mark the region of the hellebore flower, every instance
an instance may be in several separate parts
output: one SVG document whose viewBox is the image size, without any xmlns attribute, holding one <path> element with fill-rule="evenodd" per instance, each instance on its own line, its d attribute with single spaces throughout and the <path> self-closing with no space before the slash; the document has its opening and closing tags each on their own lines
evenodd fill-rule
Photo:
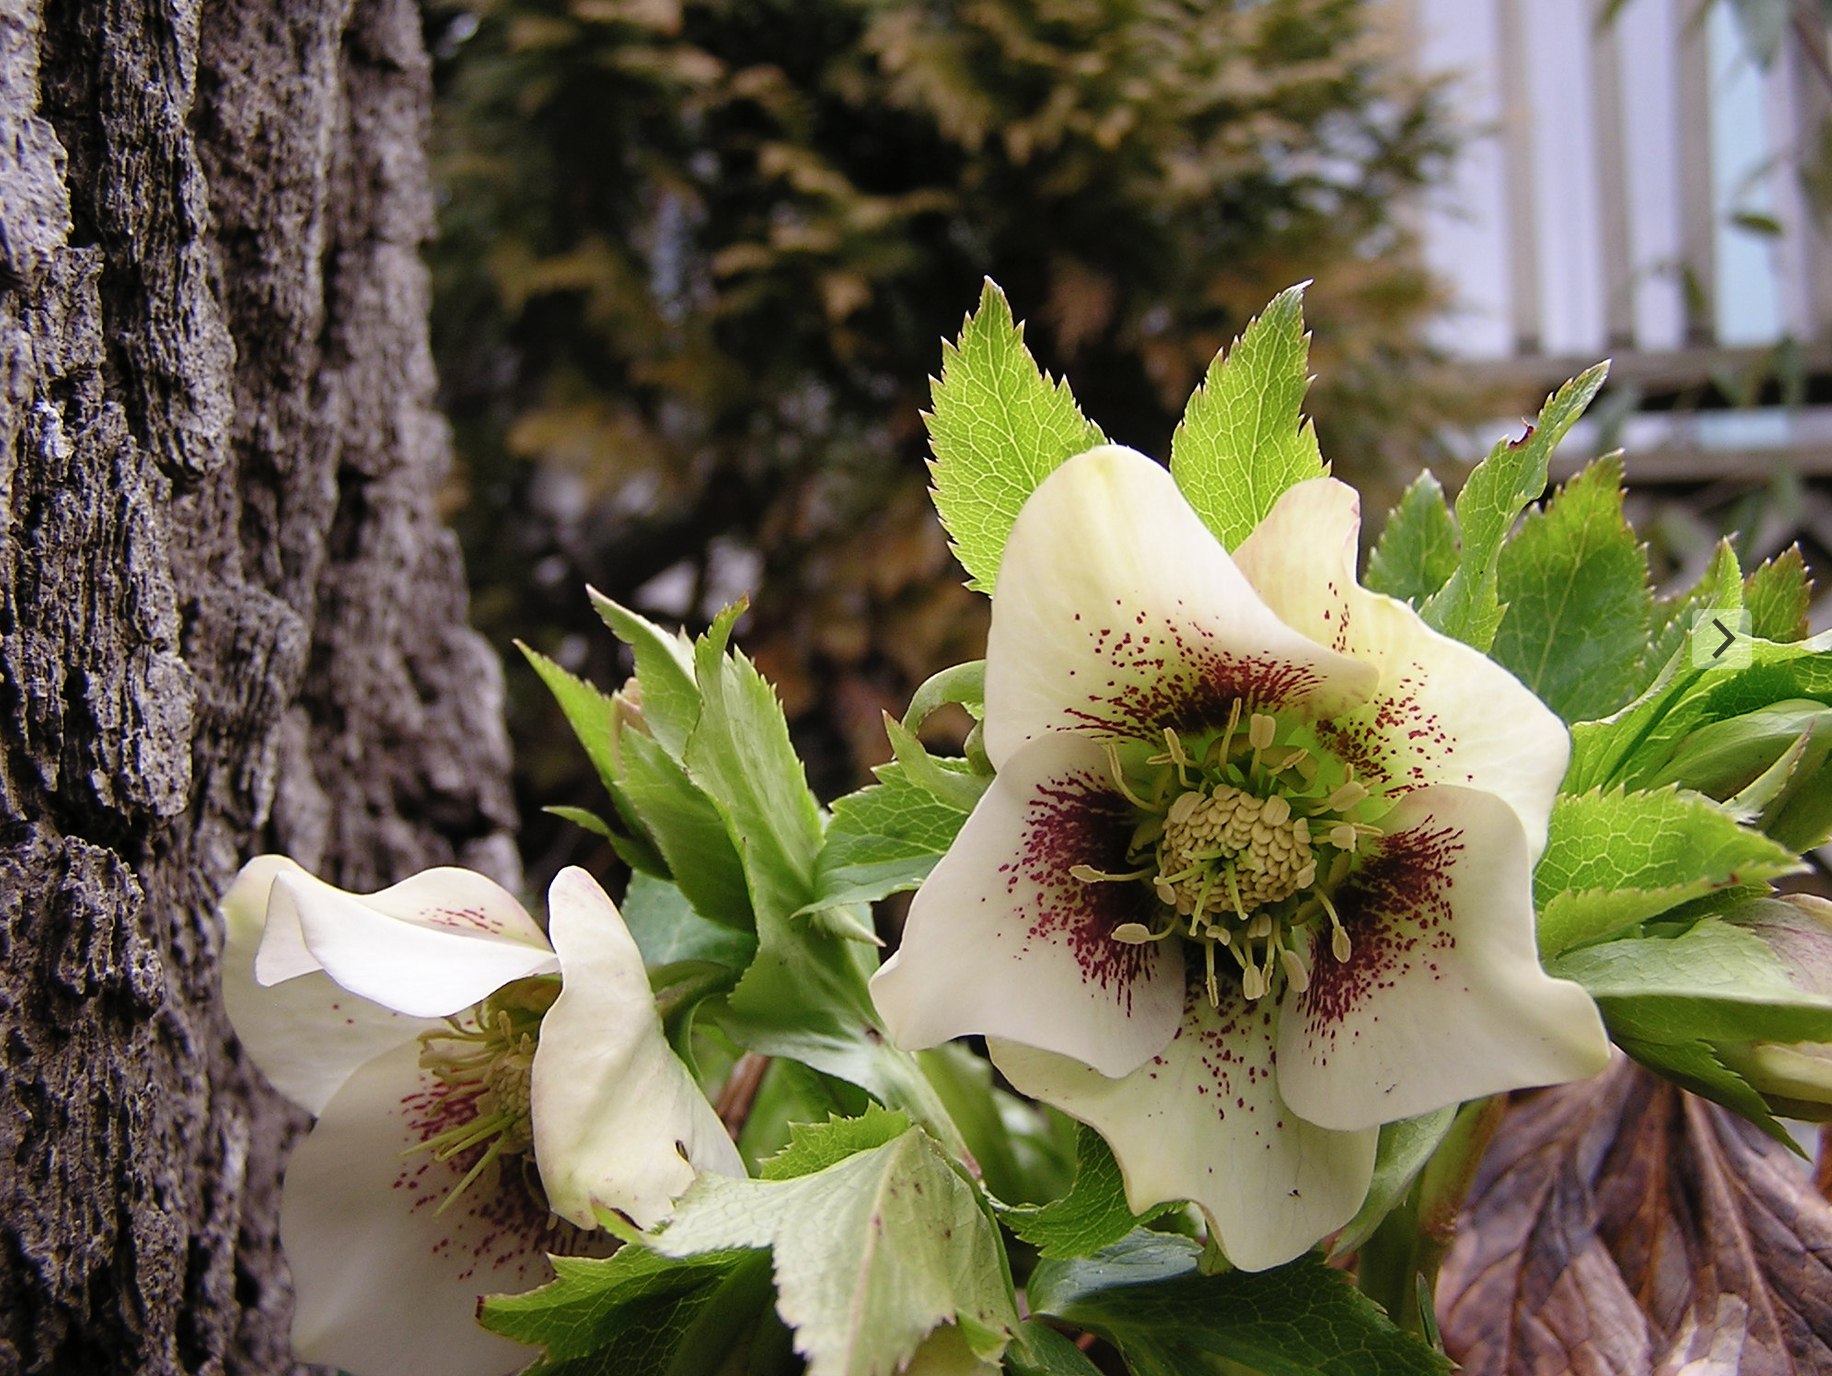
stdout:
<svg viewBox="0 0 1832 1376">
<path fill-rule="evenodd" d="M 276 1088 L 318 1118 L 288 1164 L 281 1206 L 281 1238 L 295 1281 L 294 1347 L 301 1357 L 367 1375 L 499 1376 L 527 1364 L 529 1351 L 476 1325 L 479 1295 L 526 1289 L 552 1278 L 545 1253 L 595 1250 L 596 1209 L 618 1210 L 642 1228 L 659 1221 L 700 1169 L 744 1175 L 737 1152 L 692 1077 L 665 1042 L 640 955 L 613 903 L 582 869 L 563 870 L 549 890 L 551 940 L 513 897 L 484 876 L 456 868 L 431 869 L 378 893 L 358 896 L 333 888 L 281 856 L 251 860 L 225 896 L 224 999 L 239 1039 Z"/>
<path fill-rule="evenodd" d="M 1259 1270 L 1291 1259 L 1351 1218 L 1367 1193 L 1380 1124 L 1503 1090 L 1588 1076 L 1606 1064 L 1608 1044 L 1595 1006 L 1579 986 L 1545 976 L 1536 956 L 1530 877 L 1570 748 L 1563 726 L 1526 688 L 1482 654 L 1430 630 L 1410 608 L 1355 583 L 1359 498 L 1329 478 L 1293 486 L 1230 558 L 1155 462 L 1109 445 L 1070 460 L 1041 484 L 1018 516 L 997 578 L 986 668 L 984 743 L 998 776 L 912 905 L 900 951 L 874 976 L 873 995 L 895 1041 L 911 1049 L 978 1032 L 1016 1087 L 1093 1125 L 1112 1145 L 1136 1212 L 1166 1199 L 1195 1201 L 1233 1264 Z"/>
</svg>

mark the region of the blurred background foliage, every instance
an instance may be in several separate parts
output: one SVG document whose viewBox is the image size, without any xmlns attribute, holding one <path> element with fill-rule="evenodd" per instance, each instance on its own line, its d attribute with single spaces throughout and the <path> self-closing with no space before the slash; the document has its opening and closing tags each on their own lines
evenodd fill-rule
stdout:
<svg viewBox="0 0 1832 1376">
<path fill-rule="evenodd" d="M 506 651 L 530 880 L 572 860 L 606 865 L 589 835 L 539 815 L 542 804 L 599 805 L 596 782 L 545 693 L 508 645 L 515 635 L 611 688 L 629 671 L 583 596 L 586 582 L 657 617 L 700 627 L 724 600 L 751 594 L 739 639 L 778 686 L 822 796 L 853 788 L 887 751 L 879 718 L 934 669 L 982 653 L 987 603 L 965 589 L 926 501 L 922 411 L 941 352 L 989 274 L 1003 285 L 1042 365 L 1069 374 L 1086 411 L 1114 438 L 1163 457 L 1184 401 L 1213 354 L 1281 287 L 1311 277 L 1312 409 L 1336 472 L 1367 487 L 1372 514 L 1434 450 L 1440 426 L 1481 414 L 1481 399 L 1446 384 L 1418 333 L 1439 302 L 1416 258 L 1401 208 L 1444 167 L 1453 134 L 1436 85 L 1412 72 L 1380 6 L 1357 0 L 583 0 L 433 0 L 426 17 L 437 69 L 441 236 L 435 248 L 435 343 L 460 457 L 452 515 L 467 548 L 476 623 Z"/>
</svg>

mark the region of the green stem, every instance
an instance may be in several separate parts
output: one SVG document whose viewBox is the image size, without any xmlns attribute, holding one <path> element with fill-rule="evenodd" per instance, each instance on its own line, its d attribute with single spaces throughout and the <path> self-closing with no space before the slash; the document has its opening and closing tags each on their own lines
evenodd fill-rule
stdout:
<svg viewBox="0 0 1832 1376">
<path fill-rule="evenodd" d="M 1357 1267 L 1359 1288 L 1385 1308 L 1394 1322 L 1405 1331 L 1430 1337 L 1436 1333 L 1435 1316 L 1429 1310 L 1429 1296 L 1433 1293 L 1439 1268 L 1454 1238 L 1457 1218 L 1484 1154 L 1505 1112 L 1506 1096 L 1500 1095 L 1463 1105 L 1444 1140 L 1399 1204 L 1391 1211 L 1360 1250 Z"/>
</svg>

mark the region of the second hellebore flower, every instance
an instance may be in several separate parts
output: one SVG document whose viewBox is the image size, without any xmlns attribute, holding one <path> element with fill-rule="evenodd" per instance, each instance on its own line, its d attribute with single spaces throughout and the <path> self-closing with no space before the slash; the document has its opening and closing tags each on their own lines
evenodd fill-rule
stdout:
<svg viewBox="0 0 1832 1376">
<path fill-rule="evenodd" d="M 224 1001 L 239 1038 L 274 1086 L 318 1118 L 287 1166 L 280 1233 L 296 1286 L 295 1349 L 301 1357 L 369 1376 L 498 1376 L 526 1365 L 530 1351 L 476 1325 L 479 1295 L 528 1289 L 551 1278 L 544 1254 L 594 1250 L 598 1209 L 618 1210 L 642 1228 L 659 1221 L 700 1169 L 744 1175 L 736 1150 L 690 1074 L 665 1041 L 640 953 L 612 902 L 582 869 L 562 870 L 549 891 L 549 934 L 500 886 L 470 870 L 433 868 L 376 894 L 353 895 L 317 880 L 288 859 L 264 855 L 246 865 L 225 897 Z"/>
<path fill-rule="evenodd" d="M 1292 1259 L 1352 1217 L 1366 1196 L 1380 1124 L 1503 1090 L 1588 1076 L 1605 1066 L 1608 1044 L 1595 1006 L 1579 986 L 1547 977 L 1537 961 L 1530 877 L 1570 748 L 1563 726 L 1523 685 L 1479 652 L 1430 630 L 1412 609 L 1355 582 L 1359 508 L 1354 490 L 1326 478 L 1295 485 L 1230 557 L 1157 463 L 1108 445 L 1070 460 L 1043 482 L 1018 515 L 997 579 L 987 659 L 984 740 L 998 777 L 912 904 L 901 950 L 875 976 L 872 992 L 896 1042 L 911 1049 L 978 1032 L 1014 1085 L 1096 1127 L 1114 1149 L 1135 1211 L 1165 1200 L 1194 1200 L 1232 1263 L 1258 1270 Z"/>
</svg>

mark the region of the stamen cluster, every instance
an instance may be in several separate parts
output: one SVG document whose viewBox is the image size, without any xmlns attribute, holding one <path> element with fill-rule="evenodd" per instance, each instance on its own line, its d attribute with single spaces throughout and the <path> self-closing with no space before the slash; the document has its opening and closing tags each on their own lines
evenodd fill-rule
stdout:
<svg viewBox="0 0 1832 1376">
<path fill-rule="evenodd" d="M 537 977 L 508 984 L 465 1015 L 446 1018 L 446 1028 L 421 1033 L 420 1065 L 442 1084 L 446 1109 L 462 1120 L 436 1133 L 403 1155 L 425 1150 L 443 1162 L 480 1147 L 484 1148 L 440 1207 L 441 1212 L 502 1158 L 531 1155 L 534 1141 L 531 1106 L 532 1071 L 541 1020 L 559 994 L 559 981 L 551 977 Z"/>
<path fill-rule="evenodd" d="M 1234 957 L 1245 998 L 1255 1001 L 1270 992 L 1281 977 L 1300 992 L 1309 986 L 1309 970 L 1298 933 L 1327 918 L 1333 958 L 1347 961 L 1352 943 L 1330 896 L 1352 870 L 1363 839 L 1380 836 L 1380 829 L 1357 819 L 1370 790 L 1354 778 L 1352 766 L 1317 757 L 1308 746 L 1279 741 L 1281 725 L 1273 716 L 1252 712 L 1241 738 L 1241 705 L 1236 701 L 1225 730 L 1196 751 L 1169 727 L 1163 731 L 1165 749 L 1128 771 L 1115 744 L 1107 748 L 1114 783 L 1141 813 L 1126 858 L 1140 867 L 1116 875 L 1077 865 L 1070 873 L 1084 882 L 1146 882 L 1166 911 L 1158 931 L 1133 922 L 1120 925 L 1111 939 L 1132 944 L 1178 937 L 1202 946 L 1208 1000 L 1220 1004 L 1217 949 Z"/>
</svg>

